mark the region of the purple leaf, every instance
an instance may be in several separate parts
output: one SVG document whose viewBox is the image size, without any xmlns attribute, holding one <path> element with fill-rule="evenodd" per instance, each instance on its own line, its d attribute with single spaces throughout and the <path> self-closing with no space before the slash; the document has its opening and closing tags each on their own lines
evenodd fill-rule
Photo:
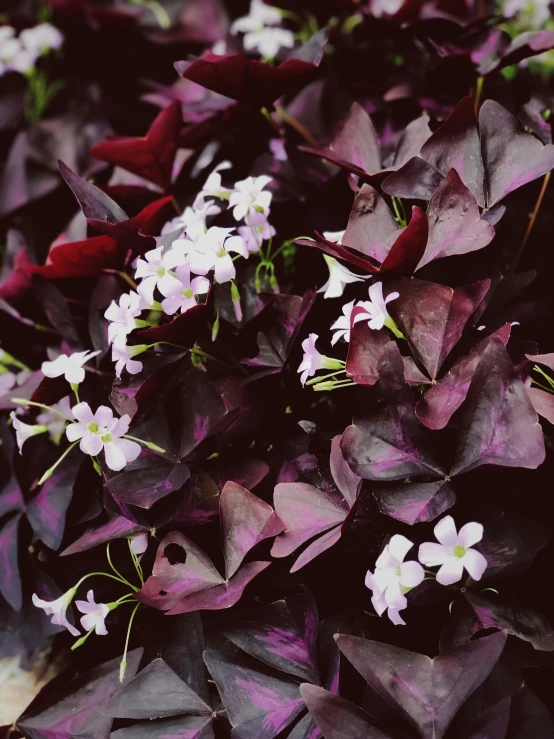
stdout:
<svg viewBox="0 0 554 739">
<path fill-rule="evenodd" d="M 461 337 L 464 327 L 485 296 L 490 284 L 489 280 L 453 289 L 445 286 L 413 279 L 398 279 L 389 284 L 389 288 L 399 292 L 399 297 L 388 305 L 389 312 L 405 336 L 432 379 L 435 379 L 445 359 Z"/>
<path fill-rule="evenodd" d="M 375 189 L 367 184 L 363 184 L 354 201 L 345 234 L 342 239 L 343 244 L 357 251 L 372 257 L 382 263 L 389 252 L 391 241 L 397 236 L 398 226 L 385 201 Z"/>
<path fill-rule="evenodd" d="M 409 123 L 406 127 L 400 138 L 395 152 L 393 169 L 398 169 L 408 162 L 411 158 L 418 155 L 422 147 L 432 134 L 429 124 L 429 116 L 422 115 Z"/>
<path fill-rule="evenodd" d="M 139 458 L 125 467 L 124 471 L 111 477 L 106 484 L 112 496 L 126 504 L 148 509 L 155 503 L 171 493 L 182 488 L 190 477 L 190 471 L 187 465 L 173 462 L 155 454 L 143 452 Z"/>
<path fill-rule="evenodd" d="M 291 574 L 299 570 L 322 553 L 333 546 L 340 538 L 342 534 L 342 528 L 338 526 L 324 533 L 304 549 L 290 569 Z"/>
<path fill-rule="evenodd" d="M 329 147 L 334 156 L 348 164 L 352 164 L 360 170 L 370 174 L 378 172 L 381 168 L 381 160 L 379 142 L 369 115 L 356 101 L 351 107 L 345 120 L 342 124 L 340 129 L 333 139 Z"/>
<path fill-rule="evenodd" d="M 33 737 L 78 737 L 83 735 L 108 739 L 113 719 L 104 712 L 105 708 L 112 696 L 121 686 L 119 675 L 121 656 L 78 676 L 48 697 L 46 705 L 42 704 L 17 721 L 23 732 Z M 124 681 L 130 681 L 136 673 L 142 654 L 143 649 L 135 649 L 127 654 L 127 667 Z"/>
<path fill-rule="evenodd" d="M 524 59 L 537 55 L 554 48 L 554 29 L 550 29 L 526 31 L 515 37 L 507 48 L 502 54 L 501 59 L 495 63 L 496 60 L 481 73 L 485 74 L 503 67 L 515 64 Z"/>
<path fill-rule="evenodd" d="M 310 713 L 314 718 L 325 739 L 361 739 L 392 739 L 391 735 L 384 732 L 376 726 L 372 717 L 356 705 L 315 685 L 305 683 L 300 686 L 301 693 Z"/>
<path fill-rule="evenodd" d="M 106 714 L 115 718 L 154 719 L 184 714 L 205 715 L 211 716 L 212 709 L 160 658 L 154 660 L 123 687 L 113 695 L 105 709 Z"/>
<path fill-rule="evenodd" d="M 535 355 L 529 354 L 525 354 L 526 358 L 535 363 L 541 364 L 549 368 L 554 372 L 554 353 L 549 353 L 547 354 L 539 354 Z"/>
<path fill-rule="evenodd" d="M 542 417 L 546 419 L 551 423 L 554 424 L 554 394 L 545 391 L 538 388 L 530 387 L 527 391 L 528 396 L 535 411 Z"/>
<path fill-rule="evenodd" d="M 398 707 L 400 711 L 414 726 L 424 739 L 442 739 L 450 723 L 464 702 L 488 676 L 503 651 L 507 634 L 500 632 L 489 636 L 476 640 L 438 656 L 434 659 L 393 646 L 342 634 L 336 637 L 339 648 L 370 685 L 387 701 Z"/>
<path fill-rule="evenodd" d="M 353 506 L 358 496 L 361 485 L 361 477 L 355 474 L 348 465 L 343 455 L 340 445 L 342 436 L 337 435 L 332 440 L 330 457 L 329 461 L 331 473 L 335 484 L 350 508 Z"/>
<path fill-rule="evenodd" d="M 65 529 L 66 513 L 72 498 L 74 486 L 78 472 L 83 460 L 81 453 L 77 451 L 70 454 L 47 481 L 42 485 L 38 493 L 29 503 L 27 509 L 27 518 L 37 536 L 46 546 L 55 551 L 60 547 Z"/>
<path fill-rule="evenodd" d="M 428 222 L 426 214 L 417 206 L 413 206 L 411 219 L 408 225 L 402 229 L 381 266 L 381 272 L 393 272 L 410 275 L 415 271 L 424 253 L 428 238 Z"/>
<path fill-rule="evenodd" d="M 432 261 L 444 257 L 463 254 L 478 250 L 488 245 L 493 239 L 495 232 L 493 227 L 480 217 L 479 207 L 474 197 L 461 180 L 455 169 L 451 169 L 434 193 L 428 206 L 427 215 L 429 223 L 429 238 L 425 252 L 418 266 L 420 268 Z"/>
<path fill-rule="evenodd" d="M 97 220 L 110 223 L 118 223 L 128 219 L 127 214 L 107 195 L 97 187 L 79 176 L 74 172 L 63 162 L 59 160 L 59 168 L 63 178 L 72 191 L 83 212 L 85 218 Z"/>
<path fill-rule="evenodd" d="M 120 729 L 110 734 L 110 739 L 213 739 L 212 716 L 207 717 L 201 716 L 184 716 L 174 719 L 155 720 L 147 723 L 139 723 L 129 727 Z"/>
<path fill-rule="evenodd" d="M 315 232 L 316 239 L 297 239 L 293 242 L 297 245 L 306 246 L 318 249 L 324 253 L 337 259 L 341 260 L 370 274 L 376 274 L 379 270 L 379 265 L 372 258 L 364 256 L 349 248 L 340 244 L 337 244 L 326 239 L 319 233 Z"/>
<path fill-rule="evenodd" d="M 419 483 L 407 483 L 373 489 L 372 492 L 382 513 L 410 525 L 432 521 L 451 507 L 456 503 L 456 495 L 451 485 L 443 480 L 435 482 Z"/>
<path fill-rule="evenodd" d="M 108 522 L 93 527 L 88 530 L 74 542 L 60 553 L 60 556 L 65 556 L 85 551 L 104 544 L 115 539 L 131 536 L 148 531 L 147 527 L 138 524 L 122 516 L 115 516 Z"/>
<path fill-rule="evenodd" d="M 535 469 L 542 463 L 545 457 L 544 438 L 537 415 L 530 401 L 525 387 L 514 369 L 502 341 L 493 337 L 485 349 L 473 376 L 460 423 L 461 429 L 452 474 L 461 474 L 484 464 Z"/>
<path fill-rule="evenodd" d="M 510 716 L 510 721 L 507 739 L 526 739 L 531 736 L 535 739 L 550 739 L 554 734 L 554 721 L 549 710 L 525 684 L 518 693 L 512 697 L 512 708 Z"/>
<path fill-rule="evenodd" d="M 487 173 L 487 204 L 489 208 L 513 191 L 549 172 L 554 166 L 554 145 L 550 144 L 545 146 L 531 134 L 527 133 L 516 118 L 498 103 L 489 99 L 484 102 L 480 110 L 479 119 L 483 156 Z"/>
<path fill-rule="evenodd" d="M 464 185 L 472 192 L 480 207 L 485 207 L 484 178 L 484 171 L 481 156 L 481 145 L 474 110 L 474 99 L 466 96 L 442 125 L 427 141 L 421 149 L 420 156 L 445 177 L 451 169 L 455 169 Z"/>
<path fill-rule="evenodd" d="M 242 619 L 238 626 L 224 629 L 225 636 L 249 655 L 282 672 L 313 683 L 320 683 L 319 673 L 309 648 L 300 632 L 286 601 L 278 601 L 256 611 L 252 618 Z M 317 634 L 317 621 L 315 626 Z"/>
<path fill-rule="evenodd" d="M 473 715 L 470 720 L 465 722 L 463 729 L 464 731 L 463 735 L 456 732 L 455 736 L 461 739 L 497 739 L 505 739 L 510 717 L 511 698 L 506 696 L 480 715 Z"/>
<path fill-rule="evenodd" d="M 222 525 L 222 534 L 226 576 L 228 580 L 235 574 L 250 550 L 260 542 L 268 538 L 276 536 L 283 531 L 283 524 L 271 506 L 263 501 L 235 482 L 226 482 L 220 497 L 220 513 Z"/>
<path fill-rule="evenodd" d="M 543 525 L 519 515 L 515 517 L 505 513 L 494 522 L 487 525 L 484 540 L 480 543 L 479 548 L 487 560 L 487 568 L 483 576 L 483 580 L 495 578 L 500 575 L 504 576 L 518 572 L 528 566 L 533 560 L 539 551 L 551 541 L 553 534 Z"/>
<path fill-rule="evenodd" d="M 293 722 L 306 707 L 300 695 L 298 681 L 282 673 L 276 674 L 260 662 L 223 652 L 208 650 L 203 654 L 206 664 L 215 682 L 233 728 L 233 734 L 244 739 L 272 739 Z"/>
<path fill-rule="evenodd" d="M 379 367 L 379 381 L 376 387 L 380 392 L 378 402 L 363 414 L 354 417 L 354 424 L 346 429 L 342 437 L 341 450 L 351 469 L 365 479 L 376 480 L 393 480 L 416 474 L 442 476 L 440 466 L 436 460 L 428 434 L 415 415 L 413 398 L 404 380 L 404 365 L 398 349 L 393 341 L 383 350 Z"/>
<path fill-rule="evenodd" d="M 383 181 L 382 189 L 386 194 L 402 198 L 420 200 L 430 200 L 433 194 L 442 182 L 443 178 L 435 168 L 419 156 L 410 158 L 398 171 L 392 173 Z"/>
<path fill-rule="evenodd" d="M 371 330 L 365 320 L 352 325 L 346 363 L 346 372 L 357 384 L 371 386 L 378 381 L 378 366 L 383 349 L 390 343 L 390 336 L 387 330 Z M 351 320 L 351 324 L 357 312 L 364 311 L 355 308 Z"/>
<path fill-rule="evenodd" d="M 0 592 L 11 607 L 15 610 L 20 611 L 22 604 L 22 587 L 19 570 L 18 555 L 19 526 L 21 518 L 21 514 L 16 514 L 5 523 L 0 531 L 0 571 L 2 575 L 0 578 Z"/>
</svg>

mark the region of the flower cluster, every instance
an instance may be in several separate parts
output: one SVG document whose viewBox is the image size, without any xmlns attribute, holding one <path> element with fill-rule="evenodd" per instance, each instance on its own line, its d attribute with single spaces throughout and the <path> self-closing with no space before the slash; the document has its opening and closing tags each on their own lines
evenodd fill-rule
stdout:
<svg viewBox="0 0 554 739">
<path fill-rule="evenodd" d="M 458 533 L 452 516 L 446 516 L 434 527 L 434 533 L 438 543 L 426 542 L 420 545 L 418 555 L 419 561 L 403 561 L 414 543 L 401 535 L 394 535 L 376 560 L 374 572 L 368 571 L 364 582 L 372 592 L 372 603 L 379 616 L 387 611 L 390 620 L 397 625 L 405 623 L 399 613 L 407 607 L 406 594 L 419 585 L 425 578 L 425 572 L 422 566 L 441 566 L 436 575 L 436 581 L 443 586 L 451 585 L 461 580 L 465 569 L 475 581 L 479 581 L 483 575 L 487 566 L 487 561 L 481 553 L 472 547 L 483 538 L 483 526 L 475 522 L 466 523 Z"/>
<path fill-rule="evenodd" d="M 239 257 L 248 258 L 250 254 L 260 252 L 265 241 L 272 239 L 276 231 L 268 222 L 272 193 L 265 189 L 272 179 L 268 176 L 250 177 L 235 183 L 233 188 L 223 187 L 221 172 L 231 167 L 230 162 L 222 162 L 209 175 L 192 206 L 188 206 L 181 215 L 168 222 L 162 230 L 162 244 L 136 260 L 134 265 L 137 290 L 122 295 L 118 302 L 113 301 L 104 314 L 109 323 L 108 337 L 112 347 L 112 359 L 116 364 L 116 373 L 119 378 L 124 369 L 135 375 L 142 370 L 142 363 L 133 358 L 148 349 L 148 345 L 128 346 L 127 337 L 136 327 L 150 325 L 140 318 L 143 311 L 163 313 L 170 316 L 188 311 L 210 292 L 212 280 L 218 284 L 231 283 L 233 301 L 237 318 L 241 316 L 240 299 L 234 281 L 236 274 L 235 259 Z M 236 229 L 206 224 L 207 218 L 221 214 L 224 201 L 228 204 L 235 222 L 240 223 Z"/>
<path fill-rule="evenodd" d="M 64 38 L 61 32 L 55 27 L 48 23 L 42 23 L 33 27 L 22 30 L 17 36 L 14 27 L 8 26 L 0 26 L 0 76 L 10 72 L 25 74 L 33 69 L 38 58 L 51 50 L 57 50 L 62 46 Z"/>
<path fill-rule="evenodd" d="M 243 43 L 245 50 L 258 52 L 261 56 L 267 59 L 273 59 L 281 48 L 294 48 L 294 34 L 289 30 L 280 27 L 283 17 L 282 12 L 277 8 L 267 5 L 261 0 L 251 0 L 250 8 L 248 15 L 236 19 L 231 26 L 231 34 L 244 34 Z"/>
</svg>

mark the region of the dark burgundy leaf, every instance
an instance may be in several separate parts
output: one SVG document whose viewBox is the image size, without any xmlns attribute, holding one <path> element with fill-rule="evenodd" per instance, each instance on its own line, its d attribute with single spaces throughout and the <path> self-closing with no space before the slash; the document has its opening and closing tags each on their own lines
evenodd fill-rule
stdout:
<svg viewBox="0 0 554 739">
<path fill-rule="evenodd" d="M 83 460 L 82 454 L 75 449 L 56 469 L 51 477 L 43 483 L 38 493 L 28 504 L 26 514 L 29 521 L 38 538 L 49 548 L 56 551 L 60 547 L 65 529 L 66 513 L 72 498 L 76 477 Z"/>
<path fill-rule="evenodd" d="M 165 324 L 140 331 L 138 335 L 143 342 L 161 342 L 166 341 L 184 347 L 192 347 L 199 338 L 207 323 L 213 315 L 212 311 L 206 304 L 199 304 Z"/>
<path fill-rule="evenodd" d="M 480 110 L 479 122 L 483 154 L 487 175 L 487 204 L 489 208 L 513 191 L 549 172 L 554 166 L 554 145 L 550 144 L 545 146 L 531 134 L 527 133 L 516 118 L 504 108 L 493 100 L 486 100 Z"/>
<path fill-rule="evenodd" d="M 338 164 L 337 159 L 353 165 L 361 171 L 371 174 L 378 172 L 381 168 L 381 160 L 379 142 L 374 128 L 369 116 L 359 103 L 353 103 L 345 120 L 342 124 L 340 129 L 333 139 L 329 147 L 334 159 L 330 159 Z"/>
<path fill-rule="evenodd" d="M 326 739 L 376 739 L 392 739 L 391 735 L 386 733 L 376 726 L 373 718 L 359 707 L 343 698 L 315 685 L 305 683 L 300 686 L 300 691 L 310 713 Z"/>
<path fill-rule="evenodd" d="M 536 413 L 530 401 L 525 387 L 513 367 L 501 339 L 493 337 L 484 351 L 473 376 L 460 423 L 460 434 L 452 474 L 466 472 L 483 464 L 494 464 L 503 466 L 535 469 L 543 462 L 545 455 L 543 433 Z"/>
<path fill-rule="evenodd" d="M 464 327 L 485 296 L 490 284 L 489 280 L 453 289 L 445 286 L 413 279 L 403 279 L 389 283 L 389 289 L 399 291 L 399 297 L 389 303 L 388 308 L 390 314 L 406 337 L 415 353 L 429 373 L 431 379 L 435 379 L 445 359 L 461 337 Z"/>
<path fill-rule="evenodd" d="M 433 194 L 443 179 L 442 175 L 431 165 L 420 157 L 412 157 L 399 169 L 391 174 L 383 181 L 382 188 L 384 192 L 392 196 L 409 199 L 424 200 L 430 200 Z"/>
<path fill-rule="evenodd" d="M 125 537 L 130 537 L 148 530 L 147 528 L 127 519 L 122 516 L 115 516 L 109 522 L 92 527 L 89 529 L 72 544 L 61 552 L 59 556 L 65 556 L 85 551 L 113 540 Z"/>
<path fill-rule="evenodd" d="M 378 366 L 383 349 L 390 343 L 390 335 L 386 329 L 377 331 L 369 328 L 367 321 L 360 321 L 352 326 L 350 334 L 346 364 L 347 374 L 358 384 L 372 386 L 378 381 Z M 357 312 L 354 308 L 352 320 Z"/>
<path fill-rule="evenodd" d="M 394 272 L 409 275 L 415 271 L 425 251 L 428 238 L 429 228 L 426 214 L 417 206 L 413 206 L 410 223 L 402 230 L 392 246 L 381 267 L 381 272 Z"/>
<path fill-rule="evenodd" d="M 413 157 L 418 155 L 422 147 L 432 134 L 429 124 L 429 116 L 422 115 L 409 123 L 400 138 L 394 156 L 394 169 L 398 169 L 408 162 Z"/>
<path fill-rule="evenodd" d="M 428 206 L 427 215 L 429 223 L 429 238 L 426 250 L 419 264 L 419 268 L 432 261 L 444 257 L 463 254 L 481 249 L 491 242 L 495 233 L 494 228 L 480 217 L 479 207 L 474 197 L 461 180 L 456 170 L 452 169 L 434 193 Z"/>
<path fill-rule="evenodd" d="M 554 721 L 548 709 L 527 686 L 523 686 L 521 690 L 512 698 L 512 707 L 508 732 L 505 739 L 526 739 L 531 736 L 535 739 L 549 739 L 554 733 Z"/>
<path fill-rule="evenodd" d="M 297 239 L 293 242 L 297 245 L 306 246 L 318 249 L 332 257 L 342 260 L 370 274 L 374 274 L 379 271 L 379 267 L 370 258 L 362 256 L 351 249 L 340 244 L 336 244 L 326 239 L 319 233 L 315 231 L 316 239 Z"/>
<path fill-rule="evenodd" d="M 153 661 L 122 688 L 112 696 L 105 710 L 106 714 L 115 718 L 152 719 L 173 716 L 181 714 L 206 715 L 211 715 L 212 710 L 163 660 L 158 658 Z"/>
<path fill-rule="evenodd" d="M 3 574 L 0 578 L 0 592 L 11 607 L 18 611 L 22 608 L 22 588 L 19 569 L 18 555 L 19 526 L 21 518 L 21 514 L 16 514 L 6 521 L 0 531 L 0 570 Z"/>
<path fill-rule="evenodd" d="M 545 391 L 538 388 L 530 387 L 527 391 L 528 396 L 535 411 L 542 417 L 546 419 L 551 423 L 554 424 L 554 394 Z"/>
<path fill-rule="evenodd" d="M 491 65 L 484 70 L 485 75 L 486 74 L 504 67 L 515 64 L 524 59 L 537 55 L 554 48 L 554 29 L 525 31 L 514 38 L 502 55 L 498 62 L 492 61 Z"/>
<path fill-rule="evenodd" d="M 182 123 L 181 108 L 179 101 L 174 101 L 156 117 L 145 137 L 127 138 L 121 137 L 106 141 L 91 148 L 91 154 L 98 159 L 117 165 L 152 182 L 166 191 L 171 184 L 173 165 L 178 144 L 178 137 Z"/>
<path fill-rule="evenodd" d="M 486 534 L 479 547 L 487 561 L 487 568 L 483 576 L 484 580 L 495 578 L 500 575 L 505 576 L 522 570 L 532 562 L 538 552 L 548 544 L 552 538 L 552 534 L 545 526 L 520 515 L 515 517 L 506 513 L 494 522 L 487 525 Z"/>
<path fill-rule="evenodd" d="M 127 220 L 128 216 L 110 197 L 97 187 L 76 174 L 63 162 L 59 160 L 59 169 L 65 181 L 73 192 L 83 212 L 85 218 L 106 222 L 114 224 L 123 221 Z"/>
<path fill-rule="evenodd" d="M 138 723 L 132 726 L 120 729 L 110 734 L 110 739 L 213 739 L 212 719 L 211 714 L 209 717 L 201 716 L 184 716 L 174 719 L 155 720 L 147 723 Z"/>
<path fill-rule="evenodd" d="M 139 458 L 126 466 L 124 471 L 111 477 L 107 483 L 108 488 L 113 496 L 126 504 L 148 509 L 159 500 L 182 487 L 190 477 L 190 471 L 186 464 L 171 461 L 153 453 L 143 453 Z"/>
<path fill-rule="evenodd" d="M 433 446 L 424 428 L 415 415 L 413 398 L 404 380 L 404 366 L 396 344 L 392 341 L 382 352 L 379 367 L 379 381 L 376 387 L 380 391 L 379 403 L 372 409 L 354 416 L 354 424 L 346 429 L 342 437 L 341 448 L 345 458 L 355 473 L 366 479 L 375 480 L 394 480 L 415 474 L 442 476 L 439 465 L 432 450 Z"/>
<path fill-rule="evenodd" d="M 336 637 L 340 650 L 374 689 L 387 701 L 397 706 L 401 712 L 415 727 L 424 739 L 442 739 L 450 723 L 463 703 L 487 677 L 502 653 L 506 640 L 506 633 L 499 632 L 490 636 L 481 638 L 438 656 L 434 659 L 393 646 L 342 634 Z"/>
<path fill-rule="evenodd" d="M 342 242 L 350 248 L 372 257 L 382 263 L 389 252 L 392 239 L 397 235 L 398 226 L 386 202 L 376 190 L 368 184 L 364 184 L 356 196 L 349 218 L 347 227 Z"/>
<path fill-rule="evenodd" d="M 30 271 L 39 274 L 48 279 L 54 279 L 74 277 L 101 276 L 106 269 L 121 269 L 123 265 L 123 256 L 120 252 L 116 241 L 106 236 L 95 236 L 82 241 L 58 245 L 50 250 L 45 265 L 29 267 Z"/>
<path fill-rule="evenodd" d="M 349 507 L 353 506 L 358 496 L 361 485 L 361 478 L 353 472 L 347 463 L 344 457 L 340 445 L 342 436 L 336 436 L 332 439 L 331 446 L 331 452 L 329 461 L 330 469 L 334 482 L 339 491 L 343 496 Z"/>
<path fill-rule="evenodd" d="M 410 525 L 432 521 L 451 507 L 456 503 L 456 495 L 452 487 L 448 482 L 442 480 L 437 482 L 419 483 L 407 483 L 375 489 L 372 492 L 382 513 Z"/>
<path fill-rule="evenodd" d="M 10 304 L 17 305 L 24 297 L 31 284 L 32 279 L 29 267 L 32 263 L 31 255 L 19 231 L 9 230 L 6 237 L 6 249 L 2 261 L 2 267 L 0 273 L 0 298 Z"/>
<path fill-rule="evenodd" d="M 274 67 L 267 63 L 251 59 L 241 54 L 219 56 L 207 50 L 202 56 L 190 62 L 185 61 L 175 62 L 175 68 L 180 75 L 202 86 L 240 102 L 260 107 L 269 105 L 282 95 L 288 94 L 304 86 L 317 66 L 312 63 L 296 59 L 288 59 L 278 66 Z"/>
</svg>

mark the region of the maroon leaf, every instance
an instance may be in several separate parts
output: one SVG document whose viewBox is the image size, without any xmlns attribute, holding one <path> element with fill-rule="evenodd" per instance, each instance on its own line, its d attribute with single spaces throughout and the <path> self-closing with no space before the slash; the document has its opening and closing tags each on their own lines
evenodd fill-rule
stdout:
<svg viewBox="0 0 554 739">
<path fill-rule="evenodd" d="M 17 514 L 8 519 L 0 530 L 0 569 L 2 573 L 0 580 L 0 592 L 11 607 L 18 611 L 22 608 L 22 588 L 19 569 L 18 554 L 19 525 L 21 518 L 21 514 Z"/>
<path fill-rule="evenodd" d="M 460 338 L 466 323 L 482 301 L 491 283 L 487 280 L 454 289 L 441 285 L 413 279 L 410 280 L 396 280 L 388 286 L 399 292 L 399 297 L 388 305 L 388 309 L 391 315 L 408 340 L 411 346 L 429 373 L 431 379 L 435 379 L 442 364 Z"/>
<path fill-rule="evenodd" d="M 174 101 L 156 117 L 145 137 L 122 137 L 108 140 L 91 148 L 92 155 L 98 159 L 121 167 L 150 181 L 166 190 L 170 187 L 172 178 L 172 170 L 178 143 L 178 137 L 182 122 L 181 107 L 178 101 Z"/>
<path fill-rule="evenodd" d="M 378 381 L 378 366 L 382 352 L 390 342 L 390 337 L 387 330 L 371 330 L 365 320 L 352 325 L 346 365 L 347 374 L 358 384 L 372 386 Z M 355 315 L 356 309 L 354 309 L 352 321 Z"/>
<path fill-rule="evenodd" d="M 479 548 L 487 560 L 487 568 L 483 576 L 483 580 L 507 576 L 520 571 L 529 566 L 539 551 L 545 547 L 552 539 L 552 534 L 544 525 L 531 520 L 521 515 L 516 516 L 505 513 L 487 525 L 486 536 L 480 544 Z"/>
<path fill-rule="evenodd" d="M 424 200 L 430 200 L 433 194 L 443 179 L 442 175 L 431 165 L 422 158 L 418 156 L 410 159 L 399 169 L 391 174 L 383 181 L 382 188 L 384 192 L 392 196 L 409 199 Z"/>
<path fill-rule="evenodd" d="M 150 342 L 161 342 L 165 341 L 185 347 L 192 347 L 196 342 L 212 316 L 213 312 L 210 306 L 205 304 L 198 304 L 172 320 L 169 323 L 143 330 L 138 333 L 141 341 Z"/>
<path fill-rule="evenodd" d="M 180 75 L 211 90 L 243 103 L 250 104 L 260 107 L 271 104 L 280 96 L 289 94 L 303 86 L 312 75 L 316 67 L 313 63 L 289 58 L 275 68 L 265 62 L 254 60 L 240 54 L 220 56 L 206 50 L 202 56 L 191 62 L 181 61 L 175 63 L 175 68 Z"/>
<path fill-rule="evenodd" d="M 456 503 L 456 495 L 451 485 L 444 480 L 424 483 L 407 483 L 375 489 L 372 492 L 382 513 L 410 525 L 432 521 L 451 507 Z"/>
<path fill-rule="evenodd" d="M 494 60 L 483 72 L 486 74 L 504 67 L 515 64 L 524 59 L 537 55 L 554 48 L 554 29 L 539 30 L 527 31 L 520 34 L 513 39 L 498 61 Z"/>
<path fill-rule="evenodd" d="M 493 239 L 495 232 L 493 227 L 480 217 L 479 207 L 474 197 L 461 180 L 456 170 L 452 169 L 434 193 L 428 206 L 427 215 L 429 223 L 429 238 L 425 252 L 419 264 L 419 269 L 435 259 L 468 253 L 483 248 Z"/>
<path fill-rule="evenodd" d="M 379 381 L 376 387 L 380 392 L 379 399 L 373 408 L 355 416 L 353 425 L 347 428 L 342 437 L 341 448 L 345 458 L 354 472 L 365 479 L 376 480 L 394 480 L 415 474 L 442 476 L 439 465 L 433 452 L 433 447 L 426 431 L 415 415 L 413 398 L 404 380 L 404 366 L 398 348 L 393 341 L 382 352 L 379 367 Z"/>
<path fill-rule="evenodd" d="M 426 214 L 417 206 L 413 206 L 410 223 L 402 230 L 392 246 L 381 267 L 381 272 L 394 272 L 409 275 L 415 271 L 425 251 L 428 237 L 428 222 Z"/>
<path fill-rule="evenodd" d="M 356 705 L 339 696 L 325 690 L 315 685 L 305 683 L 300 686 L 300 691 L 310 713 L 326 739 L 344 739 L 347 735 L 348 739 L 392 739 L 391 735 L 384 732 L 376 726 L 374 720 L 371 716 Z"/>
<path fill-rule="evenodd" d="M 181 489 L 190 477 L 190 471 L 187 465 L 174 462 L 152 453 L 142 453 L 139 458 L 126 466 L 124 471 L 111 477 L 107 482 L 107 486 L 112 496 L 128 505 L 132 505 L 147 509 L 166 496 L 177 490 Z"/>
<path fill-rule="evenodd" d="M 110 197 L 97 187 L 79 176 L 75 173 L 63 162 L 59 160 L 59 168 L 63 178 L 74 194 L 86 219 L 96 220 L 113 224 L 127 220 L 128 216 Z"/>
<path fill-rule="evenodd" d="M 329 241 L 316 231 L 315 233 L 316 239 L 297 239 L 293 242 L 297 245 L 307 246 L 318 249 L 323 252 L 333 257 L 344 261 L 368 273 L 373 274 L 378 272 L 379 268 L 371 258 L 362 256 L 356 252 L 349 248 Z"/>
<path fill-rule="evenodd" d="M 348 223 L 342 242 L 350 248 L 372 257 L 380 262 L 384 261 L 390 249 L 390 242 L 397 236 L 398 226 L 385 201 L 375 189 L 367 184 L 363 184 L 355 199 L 349 218 Z"/>
<path fill-rule="evenodd" d="M 424 739 L 442 739 L 450 723 L 463 703 L 487 677 L 502 653 L 506 640 L 506 634 L 501 632 L 471 642 L 451 651 L 441 654 L 434 659 L 396 647 L 340 633 L 336 638 L 340 650 L 374 689 L 387 701 L 397 706 L 400 711 L 414 726 Z"/>
<path fill-rule="evenodd" d="M 329 146 L 329 155 L 324 151 L 320 153 L 322 157 L 339 164 L 343 162 L 353 165 L 359 171 L 371 174 L 378 172 L 381 168 L 381 159 L 379 143 L 374 127 L 369 116 L 359 103 L 355 102 L 351 107 L 345 120 Z"/>
<path fill-rule="evenodd" d="M 109 522 L 95 526 L 90 528 L 74 542 L 60 553 L 60 557 L 85 551 L 113 540 L 125 537 L 130 537 L 134 535 L 148 531 L 148 528 L 140 525 L 121 516 L 115 516 Z"/>
<path fill-rule="evenodd" d="M 527 393 L 533 407 L 536 412 L 551 423 L 554 424 L 554 394 L 540 389 L 531 387 L 532 388 L 527 388 Z"/>
<path fill-rule="evenodd" d="M 536 469 L 544 460 L 545 454 L 543 434 L 536 413 L 531 404 L 525 387 L 513 367 L 501 339 L 493 338 L 485 349 L 472 379 L 460 425 L 461 430 L 452 474 L 466 472 L 483 464 L 494 464 L 502 466 Z"/>
<path fill-rule="evenodd" d="M 121 269 L 123 265 L 123 256 L 120 252 L 116 241 L 106 236 L 97 236 L 82 241 L 58 245 L 50 250 L 45 266 L 29 266 L 30 271 L 41 275 L 49 279 L 54 279 L 74 277 L 99 276 L 103 274 L 106 269 Z"/>
<path fill-rule="evenodd" d="M 330 469 L 334 482 L 339 491 L 343 496 L 349 507 L 352 507 L 357 499 L 361 484 L 361 478 L 353 472 L 347 463 L 344 457 L 340 446 L 342 437 L 338 435 L 332 439 L 331 446 L 331 452 L 329 461 Z"/>
<path fill-rule="evenodd" d="M 129 727 L 120 729 L 110 734 L 110 739 L 213 739 L 212 716 L 207 717 L 203 716 L 184 716 L 174 719 L 153 720 L 147 723 L 141 722 Z"/>
<path fill-rule="evenodd" d="M 504 108 L 493 100 L 486 100 L 480 110 L 479 120 L 483 157 L 487 173 L 487 204 L 489 208 L 513 191 L 549 172 L 554 166 L 554 145 L 550 144 L 545 146 L 531 134 L 527 133 L 516 118 Z"/>
</svg>

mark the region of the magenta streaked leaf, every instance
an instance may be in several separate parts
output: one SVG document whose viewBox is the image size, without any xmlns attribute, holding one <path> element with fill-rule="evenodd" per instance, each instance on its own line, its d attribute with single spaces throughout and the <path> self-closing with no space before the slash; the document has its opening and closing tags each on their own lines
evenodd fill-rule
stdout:
<svg viewBox="0 0 554 739">
<path fill-rule="evenodd" d="M 326 739 L 342 739 L 347 736 L 351 739 L 393 739 L 391 735 L 378 728 L 370 715 L 353 703 L 318 686 L 309 684 L 302 684 L 300 688 L 302 696 L 310 713 L 314 718 L 316 723 Z"/>
<path fill-rule="evenodd" d="M 435 482 L 417 483 L 407 483 L 378 488 L 374 488 L 372 492 L 382 513 L 410 525 L 431 521 L 454 505 L 456 501 L 456 495 L 451 485 L 444 480 Z"/>
</svg>

